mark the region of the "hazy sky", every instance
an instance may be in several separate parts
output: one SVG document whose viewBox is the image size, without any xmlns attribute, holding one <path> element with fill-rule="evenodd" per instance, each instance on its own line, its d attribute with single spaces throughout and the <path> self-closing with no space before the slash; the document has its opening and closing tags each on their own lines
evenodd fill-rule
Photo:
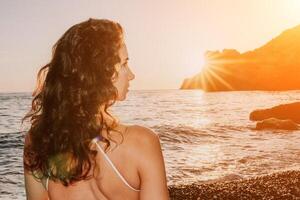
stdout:
<svg viewBox="0 0 300 200">
<path fill-rule="evenodd" d="M 90 17 L 95 18 L 105 18 L 117 21 L 123 26 L 130 59 L 129 63 L 136 76 L 135 80 L 131 84 L 131 89 L 174 89 L 179 88 L 184 78 L 191 76 L 200 71 L 203 61 L 203 53 L 207 50 L 221 50 L 225 48 L 234 48 L 242 52 L 257 48 L 279 34 L 284 30 L 300 24 L 300 0 L 80 0 L 43 0 L 0 0 L 0 92 L 9 92 L 32 91 L 35 85 L 37 70 L 50 61 L 52 46 L 65 31 L 73 24 L 86 20 Z"/>
</svg>

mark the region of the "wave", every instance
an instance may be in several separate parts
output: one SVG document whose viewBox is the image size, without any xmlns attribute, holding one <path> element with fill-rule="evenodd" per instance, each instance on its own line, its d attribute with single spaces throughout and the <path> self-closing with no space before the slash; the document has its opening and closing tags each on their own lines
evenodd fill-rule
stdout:
<svg viewBox="0 0 300 200">
<path fill-rule="evenodd" d="M 9 133 L 1 133 L 0 136 L 0 150 L 6 149 L 21 148 L 23 147 L 24 139 L 24 133 L 26 132 L 13 132 Z"/>
<path fill-rule="evenodd" d="M 195 141 L 199 141 L 200 139 L 207 138 L 213 138 L 218 136 L 214 135 L 213 135 L 209 133 L 205 130 L 202 130 L 187 126 L 175 126 L 166 125 L 162 126 L 154 126 L 150 128 L 152 128 L 157 132 L 162 141 L 166 142 L 179 143 L 195 143 Z"/>
</svg>

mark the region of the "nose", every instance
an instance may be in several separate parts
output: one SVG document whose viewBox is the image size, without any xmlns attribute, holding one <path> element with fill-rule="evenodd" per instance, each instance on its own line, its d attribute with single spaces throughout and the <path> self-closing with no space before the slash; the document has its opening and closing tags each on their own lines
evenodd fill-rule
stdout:
<svg viewBox="0 0 300 200">
<path fill-rule="evenodd" d="M 132 72 L 130 68 L 129 69 L 128 79 L 130 80 L 133 80 L 135 77 L 134 73 Z"/>
</svg>

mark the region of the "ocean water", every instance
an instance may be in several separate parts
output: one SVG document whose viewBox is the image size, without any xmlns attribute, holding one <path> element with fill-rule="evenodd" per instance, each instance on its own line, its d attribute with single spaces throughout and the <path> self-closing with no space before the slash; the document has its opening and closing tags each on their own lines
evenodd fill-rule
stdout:
<svg viewBox="0 0 300 200">
<path fill-rule="evenodd" d="M 117 116 L 124 124 L 136 124 L 146 126 L 158 133 L 160 137 L 166 166 L 168 185 L 186 184 L 224 179 L 245 178 L 291 169 L 300 169 L 300 131 L 287 131 L 277 130 L 259 131 L 253 130 L 255 123 L 249 120 L 249 112 L 259 108 L 268 108 L 279 104 L 300 101 L 300 91 L 271 92 L 251 91 L 203 93 L 199 90 L 155 90 L 151 91 L 130 91 L 126 101 L 116 103 L 112 109 L 112 113 Z M 22 131 L 26 130 L 26 126 L 21 128 L 20 121 L 29 108 L 31 101 L 30 93 L 1 93 L 0 98 L 0 199 L 25 199 L 22 160 L 23 140 Z"/>
</svg>

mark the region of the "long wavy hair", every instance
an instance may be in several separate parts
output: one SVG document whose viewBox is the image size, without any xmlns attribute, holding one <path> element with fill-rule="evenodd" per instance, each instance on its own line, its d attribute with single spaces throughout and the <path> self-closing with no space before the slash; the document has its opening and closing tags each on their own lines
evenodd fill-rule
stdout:
<svg viewBox="0 0 300 200">
<path fill-rule="evenodd" d="M 31 126 L 25 137 L 24 156 L 24 168 L 33 174 L 36 178 L 41 179 L 48 176 L 52 180 L 61 182 L 66 186 L 74 182 L 91 178 L 89 174 L 90 169 L 94 166 L 95 162 L 96 151 L 90 149 L 90 143 L 93 138 L 102 134 L 102 131 L 106 131 L 108 137 L 102 137 L 106 145 L 105 149 L 109 148 L 111 139 L 110 133 L 117 125 L 117 120 L 110 115 L 107 109 L 117 100 L 117 89 L 113 86 L 112 79 L 117 73 L 115 65 L 121 61 L 118 52 L 123 42 L 123 31 L 121 26 L 117 23 L 108 20 L 90 19 L 81 23 L 75 25 L 66 31 L 53 47 L 52 58 L 50 62 L 39 70 L 37 77 L 37 86 L 33 93 L 32 105 L 30 110 L 23 119 L 22 122 L 29 120 Z M 104 119 L 104 114 L 114 118 L 113 124 L 108 124 Z M 104 107 L 104 111 L 100 112 L 100 107 Z"/>
</svg>

